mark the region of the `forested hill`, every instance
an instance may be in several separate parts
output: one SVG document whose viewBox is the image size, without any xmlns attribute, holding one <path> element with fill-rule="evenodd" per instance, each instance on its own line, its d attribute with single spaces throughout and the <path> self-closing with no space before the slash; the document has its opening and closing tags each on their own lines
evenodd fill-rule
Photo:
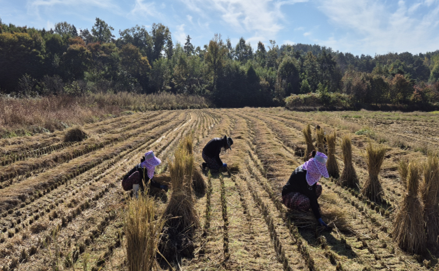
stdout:
<svg viewBox="0 0 439 271">
<path fill-rule="evenodd" d="M 230 39 L 224 40 L 218 34 L 204 45 L 195 47 L 188 35 L 185 44 L 174 43 L 169 28 L 161 24 L 153 24 L 152 29 L 136 26 L 119 32 L 119 37 L 115 39 L 114 28 L 98 18 L 92 28 L 78 31 L 74 25 L 64 22 L 56 24 L 54 29 L 48 30 L 17 26 L 0 22 L 0 92 L 20 96 L 31 96 L 67 93 L 75 95 L 101 91 L 148 93 L 164 92 L 205 95 L 219 107 L 268 106 L 283 104 L 286 97 L 302 94 L 319 94 L 323 104 L 342 96 L 351 103 L 435 104 L 439 102 L 439 51 L 415 54 L 407 53 L 393 53 L 371 56 L 366 55 L 356 56 L 316 45 L 278 45 L 274 40 L 267 44 L 260 42 L 253 47 L 242 37 L 236 45 L 232 45 Z"/>
</svg>

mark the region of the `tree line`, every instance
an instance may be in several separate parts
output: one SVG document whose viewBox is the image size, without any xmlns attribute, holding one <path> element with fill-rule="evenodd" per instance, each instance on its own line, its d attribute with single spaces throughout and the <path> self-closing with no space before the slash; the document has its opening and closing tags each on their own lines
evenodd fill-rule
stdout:
<svg viewBox="0 0 439 271">
<path fill-rule="evenodd" d="M 418 54 L 404 53 L 390 53 L 372 57 L 368 55 L 357 56 L 317 45 L 296 44 L 292 45 L 279 45 L 271 39 L 268 45 L 259 41 L 255 49 L 242 37 L 235 46 L 229 39 L 224 40 L 217 34 L 205 46 L 193 46 L 189 34 L 184 44 L 174 43 L 169 28 L 161 24 L 153 24 L 150 30 L 140 25 L 119 31 L 119 37 L 115 39 L 114 28 L 97 17 L 95 23 L 90 29 L 79 30 L 72 24 L 65 22 L 58 23 L 50 30 L 21 27 L 0 22 L 0 92 L 15 96 L 57 95 L 61 94 L 84 95 L 91 92 L 120 92 L 153 93 L 162 92 L 201 95 L 210 98 L 215 105 L 221 107 L 262 106 L 283 105 L 286 97 L 314 93 L 322 98 L 323 103 L 330 102 L 331 95 L 345 95 L 353 104 L 434 104 L 439 102 L 439 51 Z"/>
</svg>

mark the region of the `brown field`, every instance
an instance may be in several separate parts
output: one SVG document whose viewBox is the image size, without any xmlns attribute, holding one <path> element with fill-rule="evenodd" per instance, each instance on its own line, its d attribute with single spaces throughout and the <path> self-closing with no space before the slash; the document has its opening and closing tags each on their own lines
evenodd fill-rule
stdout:
<svg viewBox="0 0 439 271">
<path fill-rule="evenodd" d="M 426 153 L 439 151 L 439 118 L 433 113 L 331 112 L 294 112 L 279 108 L 245 109 L 207 109 L 137 113 L 82 126 L 88 137 L 83 142 L 63 142 L 64 132 L 0 140 L 0 270 L 50 270 L 126 270 L 126 252 L 124 248 L 123 216 L 129 196 L 120 185 L 122 176 L 137 163 L 145 151 L 152 150 L 164 161 L 159 170 L 165 172 L 179 140 L 193 130 L 196 165 L 201 164 L 201 148 L 213 137 L 229 135 L 234 139 L 233 150 L 221 155 L 223 161 L 237 168 L 234 173 L 214 174 L 211 179 L 204 175 L 208 187 L 206 194 L 195 196 L 195 208 L 201 221 L 196 231 L 194 258 L 184 260 L 173 269 L 193 270 L 436 270 L 439 251 L 431 244 L 426 255 L 411 255 L 398 248 L 391 235 L 395 213 L 406 192 L 397 173 L 400 159 L 422 161 L 427 159 Z M 322 179 L 323 195 L 319 200 L 324 218 L 336 228 L 331 233 L 319 232 L 313 227 L 301 228 L 302 222 L 295 220 L 281 203 L 281 190 L 294 168 L 303 163 L 303 153 L 306 147 L 302 132 L 307 124 L 311 125 L 315 139 L 314 127 L 319 124 L 326 134 L 337 131 L 336 157 L 339 167 L 344 169 L 340 146 L 342 134 L 351 135 L 354 166 L 362 188 L 368 177 L 365 150 L 369 141 L 381 143 L 388 149 L 379 176 L 384 192 L 384 204 L 379 205 L 365 199 L 357 191 L 339 186 L 331 179 Z M 157 212 L 164 213 L 171 191 L 156 200 Z"/>
</svg>

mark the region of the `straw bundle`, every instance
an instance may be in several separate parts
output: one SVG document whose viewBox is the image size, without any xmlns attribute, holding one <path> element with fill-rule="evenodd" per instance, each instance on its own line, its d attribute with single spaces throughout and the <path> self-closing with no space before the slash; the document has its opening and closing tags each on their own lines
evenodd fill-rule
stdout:
<svg viewBox="0 0 439 271">
<path fill-rule="evenodd" d="M 382 201 L 382 197 L 384 193 L 380 182 L 378 176 L 382 165 L 384 161 L 384 157 L 387 149 L 379 145 L 374 147 L 370 142 L 366 149 L 367 163 L 369 175 L 368 179 L 366 181 L 362 190 L 362 194 L 369 198 L 372 201 L 379 203 Z"/>
<path fill-rule="evenodd" d="M 400 173 L 400 178 L 404 188 L 408 187 L 407 186 L 407 181 L 408 169 L 408 165 L 406 160 L 400 160 L 398 167 L 399 175 Z"/>
<path fill-rule="evenodd" d="M 88 137 L 88 135 L 79 127 L 75 127 L 66 131 L 65 135 L 64 136 L 64 142 L 77 142 L 82 141 Z"/>
<path fill-rule="evenodd" d="M 313 150 L 314 152 L 315 148 L 312 141 L 312 133 L 310 125 L 309 124 L 304 128 L 303 132 L 304 138 L 307 146 L 306 147 L 304 159 L 304 161 L 307 161 L 309 159 L 309 155 Z"/>
<path fill-rule="evenodd" d="M 322 153 L 326 154 L 325 147 L 325 135 L 323 129 L 319 128 L 320 129 L 316 129 L 316 133 L 317 151 L 318 151 Z"/>
<path fill-rule="evenodd" d="M 420 173 L 419 167 L 415 162 L 411 162 L 408 166 L 407 189 L 408 192 L 405 196 L 401 204 L 395 219 L 393 233 L 393 237 L 398 244 L 400 248 L 411 253 L 422 253 L 425 248 L 426 240 L 426 235 L 424 229 L 424 225 L 423 208 L 420 200 L 418 196 L 419 177 Z"/>
<path fill-rule="evenodd" d="M 189 153 L 187 148 L 190 138 L 186 137 L 180 143 L 175 153 L 174 159 L 175 160 L 169 163 L 169 169 L 172 187 L 172 192 L 170 201 L 165 211 L 165 215 L 171 217 L 178 217 L 178 219 L 173 219 L 168 221 L 167 225 L 175 227 L 182 230 L 186 229 L 198 224 L 198 217 L 194 209 L 194 204 L 192 196 L 192 178 L 194 162 L 193 156 Z"/>
<path fill-rule="evenodd" d="M 228 169 L 230 172 L 235 174 L 240 172 L 240 167 L 239 163 L 232 163 L 229 167 L 228 165 Z"/>
<path fill-rule="evenodd" d="M 192 186 L 196 194 L 200 195 L 204 195 L 206 191 L 207 186 L 205 181 L 202 175 L 196 167 L 193 168 Z"/>
<path fill-rule="evenodd" d="M 328 149 L 328 153 L 327 168 L 329 176 L 337 179 L 340 176 L 339 169 L 337 161 L 335 157 L 336 136 L 336 132 L 335 131 L 331 134 L 327 135 L 326 140 L 327 138 Z"/>
<path fill-rule="evenodd" d="M 421 185 L 421 192 L 422 200 L 424 204 L 424 216 L 426 227 L 427 239 L 437 243 L 437 238 L 439 234 L 439 192 L 439 158 L 436 156 L 430 155 L 424 167 L 424 179 Z"/>
<path fill-rule="evenodd" d="M 359 183 L 357 175 L 352 162 L 352 151 L 351 140 L 349 136 L 345 135 L 342 139 L 342 145 L 341 143 L 342 152 L 343 156 L 344 166 L 339 182 L 340 185 L 349 187 L 353 188 L 357 188 L 359 187 Z"/>
<path fill-rule="evenodd" d="M 184 256 L 189 257 L 193 255 L 194 247 L 192 240 L 194 234 L 195 228 L 199 226 L 199 221 L 198 216 L 194 208 L 194 201 L 192 195 L 192 177 L 194 166 L 194 158 L 188 148 L 193 143 L 190 136 L 180 141 L 174 156 L 174 161 L 169 163 L 169 169 L 172 186 L 172 192 L 170 200 L 164 214 L 164 216 L 169 218 L 165 226 L 164 237 L 160 249 L 165 258 L 170 259 L 177 259 L 174 257 Z"/>
<path fill-rule="evenodd" d="M 134 199 L 129 202 L 124 222 L 124 229 L 127 241 L 125 246 L 129 271 L 157 270 L 158 266 L 156 260 L 156 256 L 158 249 L 158 245 L 161 238 L 161 234 L 165 221 L 161 216 L 158 216 L 153 198 L 147 197 L 141 197 L 138 199 Z M 159 219 L 155 219 L 157 215 Z"/>
<path fill-rule="evenodd" d="M 327 194 L 323 194 L 321 198 L 321 204 L 320 204 L 322 219 L 330 226 L 334 226 L 343 233 L 350 234 L 354 231 L 350 224 L 349 225 L 348 216 L 349 211 L 347 208 L 349 207 L 339 207 L 343 205 L 341 205 L 338 198 L 331 198 L 331 196 Z M 289 209 L 288 216 L 294 223 L 294 225 L 300 228 L 314 229 L 316 225 L 316 219 L 312 212 L 303 212 Z"/>
</svg>

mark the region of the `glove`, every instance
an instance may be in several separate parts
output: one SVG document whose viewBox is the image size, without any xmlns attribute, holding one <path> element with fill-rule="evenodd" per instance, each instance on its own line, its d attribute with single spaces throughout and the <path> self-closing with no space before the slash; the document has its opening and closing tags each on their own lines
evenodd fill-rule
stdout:
<svg viewBox="0 0 439 271">
<path fill-rule="evenodd" d="M 160 185 L 160 188 L 166 191 L 167 193 L 168 191 L 168 186 L 166 185 Z"/>
<path fill-rule="evenodd" d="M 318 221 L 322 226 L 328 227 L 328 225 L 321 219 L 323 218 L 319 218 Z"/>
<path fill-rule="evenodd" d="M 223 163 L 223 167 L 227 167 L 227 164 L 225 163 Z"/>
</svg>

